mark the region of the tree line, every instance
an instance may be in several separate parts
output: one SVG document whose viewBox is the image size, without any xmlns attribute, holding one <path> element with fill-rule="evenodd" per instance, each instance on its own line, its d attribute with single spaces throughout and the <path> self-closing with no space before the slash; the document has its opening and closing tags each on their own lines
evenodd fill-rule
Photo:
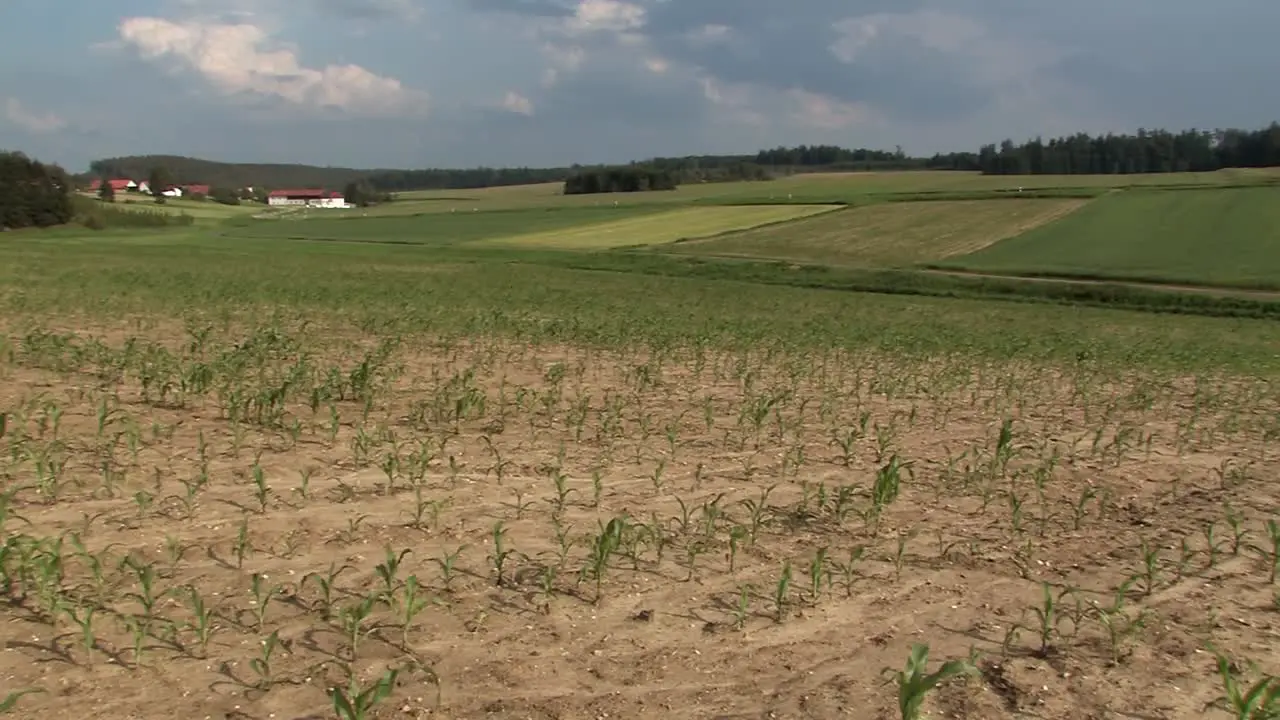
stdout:
<svg viewBox="0 0 1280 720">
<path fill-rule="evenodd" d="M 1010 140 L 969 151 L 936 154 L 930 158 L 910 156 L 900 146 L 891 151 L 823 145 L 802 145 L 761 150 L 753 154 L 656 157 L 616 167 L 638 167 L 668 174 L 678 184 L 743 180 L 761 180 L 796 172 L 934 169 L 978 171 L 989 174 L 1095 174 L 1206 171 L 1230 167 L 1280 166 L 1280 126 L 1273 124 L 1261 130 L 1172 131 L 1143 129 L 1134 134 L 1089 135 L 1082 133 L 1046 141 L 1040 138 L 1017 144 Z M 89 176 L 143 178 L 162 166 L 175 184 L 199 183 L 221 188 L 345 188 L 360 181 L 379 194 L 428 189 L 463 189 L 565 181 L 576 177 L 611 172 L 611 166 L 587 166 L 401 170 L 322 167 L 294 164 L 254 164 L 224 163 L 178 156 L 129 156 L 94 161 Z"/>
<path fill-rule="evenodd" d="M 677 178 L 671 171 L 638 165 L 633 166 L 593 169 L 578 172 L 565 180 L 563 191 L 564 195 L 627 192 L 637 192 L 667 190 L 674 190 L 677 186 Z"/>
<path fill-rule="evenodd" d="M 928 167 L 939 169 L 974 170 L 993 175 L 1082 174 L 1132 174 L 1213 171 L 1228 168 L 1280 167 L 1280 123 L 1273 123 L 1267 127 L 1254 131 L 1235 129 L 1210 131 L 1186 130 L 1179 132 L 1139 129 L 1136 134 L 1110 134 L 1093 136 L 1085 133 L 1043 141 L 1040 137 L 1018 145 L 1011 140 L 982 146 L 977 153 L 956 153 L 936 155 L 927 162 Z"/>
<path fill-rule="evenodd" d="M 68 223 L 75 216 L 70 197 L 72 182 L 69 175 L 59 166 L 40 163 L 19 152 L 0 152 L 0 229 L 16 229 L 32 227 L 46 227 Z"/>
</svg>

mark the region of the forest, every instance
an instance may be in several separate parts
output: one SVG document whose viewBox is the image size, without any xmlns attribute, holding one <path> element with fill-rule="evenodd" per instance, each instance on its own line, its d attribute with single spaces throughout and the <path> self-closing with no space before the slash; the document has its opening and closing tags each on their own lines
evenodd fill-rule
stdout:
<svg viewBox="0 0 1280 720">
<path fill-rule="evenodd" d="M 75 214 L 70 197 L 71 181 L 66 172 L 56 165 L 46 165 L 17 152 L 0 152 L 0 230 L 9 230 L 33 227 L 47 227 L 68 223 Z"/>
<path fill-rule="evenodd" d="M 677 184 L 764 179 L 800 172 L 936 169 L 978 171 L 988 174 L 1127 174 L 1217 170 L 1229 167 L 1280 166 L 1280 123 L 1257 130 L 1172 131 L 1140 129 L 1134 134 L 1076 135 L 1045 140 L 1038 138 L 1018 144 L 1011 140 L 985 145 L 975 151 L 944 152 L 927 158 L 910 156 L 899 147 L 892 151 L 848 148 L 832 145 L 802 145 L 761 150 L 754 154 L 656 157 L 622 166 L 662 172 Z M 112 158 L 94 161 L 86 177 L 146 177 L 157 167 L 164 167 L 175 184 L 200 183 L 229 188 L 344 187 L 361 180 L 378 193 L 431 189 L 464 189 L 565 181 L 612 172 L 617 168 L 591 166 L 397 170 L 320 167 L 303 165 L 222 163 L 188 157 L 155 155 Z"/>
<path fill-rule="evenodd" d="M 1201 131 L 1187 130 L 1176 133 L 1163 130 L 1139 130 L 1134 134 L 1112 134 L 1093 136 L 1083 133 L 1044 141 L 1039 138 L 1018 144 L 1010 140 L 984 146 L 976 153 L 937 154 L 926 162 L 927 166 L 934 169 L 975 170 L 991 175 L 1090 174 L 1130 174 L 1213 171 L 1228 168 L 1280 166 L 1280 124 L 1273 123 L 1266 128 L 1254 131 L 1238 130 Z"/>
<path fill-rule="evenodd" d="M 636 165 L 632 166 L 586 170 L 575 174 L 564 180 L 564 195 L 624 192 L 637 192 L 663 190 L 674 190 L 677 186 L 677 177 L 669 171 Z"/>
</svg>

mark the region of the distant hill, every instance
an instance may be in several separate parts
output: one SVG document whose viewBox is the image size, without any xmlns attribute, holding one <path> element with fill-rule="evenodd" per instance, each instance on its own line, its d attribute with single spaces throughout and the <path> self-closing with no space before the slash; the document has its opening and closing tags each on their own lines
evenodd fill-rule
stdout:
<svg viewBox="0 0 1280 720">
<path fill-rule="evenodd" d="M 306 188 L 310 187 L 341 188 L 350 182 L 367 177 L 374 171 L 348 168 L 320 167 L 295 164 L 250 164 L 218 162 L 189 157 L 165 155 L 145 155 L 102 159 L 92 162 L 85 178 L 100 177 L 145 179 L 155 167 L 165 167 L 175 184 L 205 184 L 221 188 L 263 187 L 284 188 Z"/>
<path fill-rule="evenodd" d="M 226 163 L 173 155 L 146 155 L 100 159 L 91 163 L 89 172 L 77 177 L 83 181 L 104 177 L 145 179 L 155 167 L 165 168 L 175 184 L 207 184 L 217 188 L 318 188 L 341 189 L 349 183 L 363 179 L 378 190 L 390 192 L 429 189 L 467 189 L 564 181 L 587 170 L 602 169 L 606 166 L 581 166 L 542 168 L 400 169 L 361 169 L 302 165 Z M 747 155 L 710 155 L 647 159 L 623 167 L 641 167 L 671 174 L 681 183 L 766 179 L 782 173 L 831 170 L 910 169 L 922 167 L 925 161 L 885 151 L 849 150 L 832 146 L 802 146 L 795 148 L 780 148 Z"/>
</svg>

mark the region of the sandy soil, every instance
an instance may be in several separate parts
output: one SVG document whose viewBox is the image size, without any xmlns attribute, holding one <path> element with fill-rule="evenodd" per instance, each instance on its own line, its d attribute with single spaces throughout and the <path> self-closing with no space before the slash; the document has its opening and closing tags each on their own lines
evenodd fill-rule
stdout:
<svg viewBox="0 0 1280 720">
<path fill-rule="evenodd" d="M 573 348 L 532 348 L 494 341 L 468 346 L 409 345 L 390 356 L 383 388 L 367 412 L 360 402 L 292 402 L 276 428 L 227 421 L 216 392 L 184 398 L 142 385 L 136 372 L 112 378 L 93 354 L 13 339 L 13 361 L 0 366 L 0 410 L 8 410 L 0 482 L 10 498 L 3 527 L 10 588 L 0 601 L 2 693 L 39 688 L 17 700 L 14 717 L 70 716 L 137 719 L 334 717 L 328 687 L 371 683 L 389 668 L 403 668 L 390 695 L 369 718 L 897 718 L 896 692 L 880 671 L 903 666 L 912 643 L 928 643 L 932 664 L 976 654 L 980 675 L 944 683 L 925 703 L 932 718 L 1192 718 L 1221 692 L 1210 644 L 1237 660 L 1280 671 L 1280 614 L 1259 548 L 1270 547 L 1261 523 L 1275 514 L 1277 462 L 1263 438 L 1275 399 L 1238 380 L 1174 381 L 1097 377 L 1038 368 L 836 355 L 806 359 L 708 355 L 652 360 Z M 876 522 L 867 514 L 877 474 L 896 456 L 912 464 Z M 628 519 L 599 578 L 589 557 L 613 518 Z M 1033 610 L 1042 604 L 1042 581 L 1062 602 L 1043 645 Z M 313 364 L 356 368 L 361 346 L 314 354 Z M 421 609 L 404 623 L 409 576 L 415 577 Z M 1248 530 L 1235 550 L 1224 502 Z M 208 632 L 202 644 L 192 595 L 202 598 Z M 774 599 L 787 563 L 792 577 L 780 610 Z M 295 363 L 300 350 L 282 345 L 276 368 Z M 1011 444 L 997 443 L 1005 417 L 1013 418 Z M 96 607 L 88 643 L 77 622 Z M 1117 587 L 1139 575 L 1114 613 Z M 122 348 L 122 335 L 104 334 L 105 348 Z M 848 439 L 867 412 L 866 433 Z M 182 338 L 157 332 L 175 350 Z"/>
</svg>

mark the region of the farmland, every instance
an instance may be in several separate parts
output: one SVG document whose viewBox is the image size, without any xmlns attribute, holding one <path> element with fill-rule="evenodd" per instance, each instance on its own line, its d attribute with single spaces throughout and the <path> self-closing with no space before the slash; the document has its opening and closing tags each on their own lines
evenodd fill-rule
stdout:
<svg viewBox="0 0 1280 720">
<path fill-rule="evenodd" d="M 1170 283 L 1251 287 L 1280 289 L 1280 187 L 1260 187 L 1229 190 L 1192 190 L 1119 193 L 1096 201 L 1081 212 L 963 257 L 952 259 L 945 265 L 988 272 L 1145 280 Z"/>
<path fill-rule="evenodd" d="M 145 231 L 11 233 L 0 246 L 0 617 L 8 631 L 0 668 L 18 716 L 332 718 L 335 701 L 356 705 L 347 718 L 508 718 L 899 717 L 897 690 L 880 671 L 903 669 L 916 644 L 928 645 L 930 673 L 954 659 L 965 672 L 928 692 L 923 705 L 933 718 L 1236 717 L 1205 706 L 1224 694 L 1222 672 L 1247 684 L 1279 671 L 1280 455 L 1280 326 L 1271 320 L 1148 313 L 1051 304 L 804 288 L 786 262 L 867 269 L 980 259 L 1076 222 L 1077 245 L 1104 247 L 1086 233 L 1139 212 L 1176 212 L 1163 196 L 1200 209 L 1180 220 L 1242 234 L 1259 224 L 1262 188 L 1052 197 L 889 202 L 882 194 L 972 193 L 1031 187 L 1101 190 L 1123 178 L 1003 178 L 903 173 L 712 186 L 611 200 L 554 197 L 543 186 L 410 197 L 371 211 L 264 221 L 241 215 L 188 228 Z M 834 197 L 855 207 L 801 217 Z M 1165 180 L 1229 185 L 1221 173 Z M 749 228 L 708 240 L 673 241 L 733 227 Z M 772 195 L 782 206 L 728 206 Z M 1134 243 L 1157 242 L 1133 221 Z"/>
<path fill-rule="evenodd" d="M 714 238 L 681 244 L 672 250 L 683 253 L 792 260 L 825 265 L 886 266 L 910 265 L 966 254 L 1056 220 L 1082 206 L 1085 201 L 1069 199 L 1032 199 L 1019 201 L 1002 200 L 944 201 L 921 203 L 886 203 L 843 211 L 798 222 L 755 229 Z"/>
<path fill-rule="evenodd" d="M 727 206 L 682 208 L 635 218 L 598 224 L 581 225 L 570 230 L 555 230 L 515 235 L 491 240 L 489 244 L 519 247 L 577 249 L 597 249 L 646 245 L 664 245 L 684 239 L 710 237 L 730 232 L 786 222 L 833 211 L 840 206 L 787 204 L 783 205 Z"/>
</svg>

